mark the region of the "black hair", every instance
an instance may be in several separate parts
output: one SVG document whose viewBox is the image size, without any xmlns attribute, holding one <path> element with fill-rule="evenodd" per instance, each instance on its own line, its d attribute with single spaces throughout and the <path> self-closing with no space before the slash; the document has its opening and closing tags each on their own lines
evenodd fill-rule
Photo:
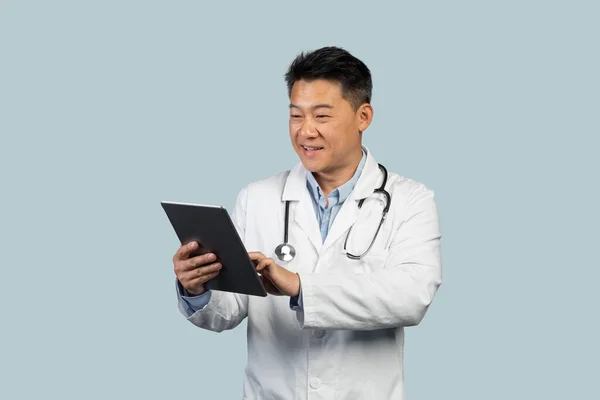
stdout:
<svg viewBox="0 0 600 400">
<path fill-rule="evenodd" d="M 370 71 L 366 65 L 347 51 L 338 47 L 325 47 L 306 53 L 302 52 L 292 62 L 285 76 L 289 96 L 291 96 L 292 87 L 296 81 L 304 80 L 308 82 L 319 79 L 323 79 L 341 84 L 343 98 L 350 102 L 356 111 L 362 104 L 371 102 L 372 90 L 372 80 Z"/>
</svg>

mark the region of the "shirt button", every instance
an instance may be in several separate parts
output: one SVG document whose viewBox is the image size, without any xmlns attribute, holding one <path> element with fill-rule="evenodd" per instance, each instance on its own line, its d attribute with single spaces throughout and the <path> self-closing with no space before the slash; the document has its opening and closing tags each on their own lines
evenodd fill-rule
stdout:
<svg viewBox="0 0 600 400">
<path fill-rule="evenodd" d="M 321 383 L 320 379 L 316 378 L 312 378 L 310 381 L 310 384 L 311 388 L 316 389 L 318 389 L 320 387 Z"/>
<path fill-rule="evenodd" d="M 325 335 L 325 331 L 323 330 L 316 330 L 315 333 L 315 337 L 319 339 L 323 338 Z"/>
</svg>

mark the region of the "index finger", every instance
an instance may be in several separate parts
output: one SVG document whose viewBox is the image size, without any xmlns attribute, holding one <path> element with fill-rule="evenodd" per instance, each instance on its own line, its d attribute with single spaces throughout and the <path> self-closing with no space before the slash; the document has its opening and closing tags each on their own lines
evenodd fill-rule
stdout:
<svg viewBox="0 0 600 400">
<path fill-rule="evenodd" d="M 248 254 L 251 260 L 254 261 L 259 261 L 266 257 L 260 252 L 249 252 Z"/>
<path fill-rule="evenodd" d="M 195 241 L 191 241 L 191 242 L 181 246 L 178 250 L 176 254 L 176 257 L 180 259 L 187 259 L 192 251 L 198 248 L 198 243 Z"/>
</svg>

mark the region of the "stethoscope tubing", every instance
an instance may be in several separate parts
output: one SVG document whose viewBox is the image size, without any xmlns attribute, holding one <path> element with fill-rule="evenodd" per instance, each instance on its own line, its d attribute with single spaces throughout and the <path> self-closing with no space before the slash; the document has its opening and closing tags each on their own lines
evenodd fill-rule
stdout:
<svg viewBox="0 0 600 400">
<path fill-rule="evenodd" d="M 346 252 L 346 255 L 351 259 L 359 259 L 367 253 L 371 248 L 377 236 L 390 208 L 391 200 L 390 194 L 385 190 L 385 186 L 387 183 L 388 173 L 386 168 L 382 164 L 378 164 L 383 174 L 383 182 L 379 188 L 375 189 L 373 193 L 382 193 L 386 199 L 386 204 L 383 211 L 382 217 L 374 237 L 366 251 L 362 255 L 358 256 Z M 284 232 L 284 241 L 275 250 L 277 257 L 282 260 L 289 261 L 295 256 L 295 250 L 293 246 L 288 243 L 289 235 L 289 209 L 290 201 L 286 199 L 285 209 Z M 344 243 L 344 251 L 346 246 L 350 232 L 353 228 L 351 227 Z M 359 201 L 358 208 L 360 209 L 364 203 L 365 197 Z M 290 253 L 284 254 L 280 251 L 284 248 L 287 248 Z"/>
</svg>

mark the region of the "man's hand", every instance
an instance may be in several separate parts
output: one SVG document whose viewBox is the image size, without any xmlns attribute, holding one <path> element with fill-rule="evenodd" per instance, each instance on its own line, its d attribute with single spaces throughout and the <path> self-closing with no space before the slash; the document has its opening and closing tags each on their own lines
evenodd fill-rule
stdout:
<svg viewBox="0 0 600 400">
<path fill-rule="evenodd" d="M 249 256 L 256 266 L 256 271 L 261 274 L 260 278 L 268 293 L 274 295 L 298 296 L 300 289 L 300 280 L 298 275 L 286 269 L 275 263 L 273 259 L 265 257 L 261 252 L 249 252 Z"/>
<path fill-rule="evenodd" d="M 189 294 L 196 296 L 202 294 L 206 291 L 204 284 L 211 279 L 215 278 L 218 274 L 222 266 L 219 262 L 215 262 L 216 258 L 215 254 L 209 253 L 190 258 L 190 253 L 198 248 L 198 242 L 192 242 L 180 247 L 173 257 L 174 271 L 179 281 Z"/>
</svg>

